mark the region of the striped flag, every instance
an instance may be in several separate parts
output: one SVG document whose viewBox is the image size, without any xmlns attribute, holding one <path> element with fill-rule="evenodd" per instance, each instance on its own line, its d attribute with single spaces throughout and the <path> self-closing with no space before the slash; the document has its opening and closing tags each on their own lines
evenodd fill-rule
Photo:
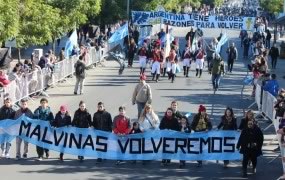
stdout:
<svg viewBox="0 0 285 180">
<path fill-rule="evenodd" d="M 227 34 L 225 34 L 227 33 L 223 34 L 220 40 L 217 45 L 216 49 L 216 53 L 220 53 L 221 49 L 221 48 L 228 40 Z"/>
</svg>

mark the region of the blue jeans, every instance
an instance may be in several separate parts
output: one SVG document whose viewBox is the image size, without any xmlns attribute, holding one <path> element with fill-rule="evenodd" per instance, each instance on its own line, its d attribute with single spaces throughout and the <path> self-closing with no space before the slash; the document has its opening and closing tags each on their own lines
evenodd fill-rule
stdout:
<svg viewBox="0 0 285 180">
<path fill-rule="evenodd" d="M 212 78 L 213 89 L 218 89 L 219 87 L 221 76 L 220 74 L 214 74 L 213 73 Z"/>
<path fill-rule="evenodd" d="M 137 103 L 138 116 L 138 120 L 140 116 L 142 111 L 143 111 L 144 108 L 146 104 L 146 102 L 138 102 L 137 100 L 136 105 Z"/>
</svg>

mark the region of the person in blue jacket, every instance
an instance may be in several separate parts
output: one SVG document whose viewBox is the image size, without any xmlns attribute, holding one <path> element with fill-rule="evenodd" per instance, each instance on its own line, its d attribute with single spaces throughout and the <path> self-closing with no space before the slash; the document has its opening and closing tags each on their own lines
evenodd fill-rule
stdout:
<svg viewBox="0 0 285 180">
<path fill-rule="evenodd" d="M 266 82 L 263 88 L 264 91 L 267 91 L 275 97 L 278 95 L 279 87 L 279 85 L 276 79 L 276 74 L 272 74 L 271 77 L 271 79 Z"/>
</svg>

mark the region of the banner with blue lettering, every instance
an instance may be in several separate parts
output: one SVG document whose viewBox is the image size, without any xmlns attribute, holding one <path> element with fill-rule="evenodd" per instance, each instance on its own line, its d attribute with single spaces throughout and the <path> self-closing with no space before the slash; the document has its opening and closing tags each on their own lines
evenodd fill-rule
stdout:
<svg viewBox="0 0 285 180">
<path fill-rule="evenodd" d="M 167 24 L 171 26 L 180 27 L 191 27 L 191 26 L 199 28 L 212 28 L 227 29 L 250 30 L 254 29 L 255 19 L 254 17 L 222 16 L 208 16 L 196 14 L 177 14 L 169 12 L 159 11 L 132 11 L 132 20 L 134 25 L 148 25 L 159 24 L 162 17 L 163 24 Z"/>
<path fill-rule="evenodd" d="M 237 150 L 236 146 L 240 133 L 236 131 L 213 131 L 189 134 L 180 132 L 165 130 L 161 130 L 151 131 L 144 133 L 122 136 L 118 136 L 112 133 L 95 130 L 91 128 L 87 129 L 76 128 L 72 127 L 56 128 L 51 127 L 48 121 L 35 120 L 30 119 L 22 115 L 18 120 L 4 120 L 0 121 L 0 143 L 7 141 L 11 141 L 14 137 L 18 136 L 28 142 L 41 147 L 60 152 L 75 155 L 85 156 L 97 158 L 127 160 L 148 160 L 165 159 L 188 160 L 239 160 L 241 156 Z"/>
</svg>

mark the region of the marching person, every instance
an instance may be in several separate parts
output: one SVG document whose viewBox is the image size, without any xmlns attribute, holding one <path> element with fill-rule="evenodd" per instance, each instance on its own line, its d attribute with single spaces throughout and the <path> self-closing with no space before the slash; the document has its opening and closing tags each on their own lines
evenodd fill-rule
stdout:
<svg viewBox="0 0 285 180">
<path fill-rule="evenodd" d="M 92 126 L 91 116 L 86 107 L 86 105 L 84 101 L 80 101 L 79 105 L 79 109 L 76 110 L 73 118 L 72 125 L 73 126 L 79 128 L 88 128 Z M 78 159 L 81 161 L 79 162 L 83 162 L 84 158 L 84 156 L 78 156 Z"/>
<path fill-rule="evenodd" d="M 153 51 L 152 52 L 152 61 L 153 59 L 152 69 L 151 71 L 153 78 L 152 77 L 153 82 L 156 76 L 156 80 L 154 81 L 158 82 L 160 75 L 161 68 L 161 64 L 163 61 L 163 53 L 161 49 L 160 50 L 160 45 L 157 43 L 156 43 Z"/>
<path fill-rule="evenodd" d="M 179 123 L 179 130 L 184 133 L 191 133 L 191 128 L 189 124 L 188 118 L 186 116 L 182 116 L 182 117 Z M 186 164 L 186 161 L 184 160 L 180 160 L 179 168 L 184 168 Z"/>
<path fill-rule="evenodd" d="M 188 76 L 189 72 L 189 71 L 191 67 L 191 63 L 192 57 L 193 55 L 189 46 L 187 44 L 185 48 L 185 49 L 182 54 L 183 64 L 183 66 L 184 76 L 188 77 L 190 76 Z"/>
<path fill-rule="evenodd" d="M 113 130 L 114 134 L 115 134 L 119 136 L 124 136 L 130 133 L 130 118 L 126 116 L 126 108 L 124 106 L 120 106 L 119 109 L 119 115 L 115 116 L 113 122 Z M 123 161 L 119 160 L 117 160 L 116 165 L 121 165 L 119 164 L 125 163 Z"/>
<path fill-rule="evenodd" d="M 250 119 L 247 123 L 247 127 L 243 130 L 242 129 L 241 134 L 237 144 L 237 148 L 243 156 L 242 166 L 243 168 L 243 177 L 247 177 L 247 168 L 249 160 L 251 160 L 253 167 L 252 171 L 254 174 L 256 173 L 257 157 L 261 155 L 262 155 L 262 151 L 263 141 L 264 139 L 263 134 L 259 127 L 251 120 Z"/>
<path fill-rule="evenodd" d="M 159 126 L 159 129 L 162 130 L 167 129 L 165 130 L 170 130 L 179 131 L 179 124 L 177 118 L 175 118 L 173 111 L 173 109 L 172 108 L 168 108 L 166 112 L 165 113 L 164 117 L 163 117 Z M 168 165 L 170 163 L 170 159 L 163 159 L 161 165 L 164 166 Z"/>
<path fill-rule="evenodd" d="M 12 103 L 10 98 L 6 98 L 4 101 L 4 105 L 1 107 L 0 112 L 0 121 L 3 120 L 9 119 L 13 120 L 15 116 L 15 111 L 12 107 Z M 10 154 L 9 153 L 11 145 L 11 143 L 6 141 L 5 141 L 1 144 L 1 148 L 2 152 L 1 157 L 10 158 Z"/>
<path fill-rule="evenodd" d="M 145 43 L 143 43 L 143 45 L 138 51 L 139 62 L 140 70 L 140 74 L 144 74 L 145 72 L 147 61 L 148 55 L 147 44 Z"/>
<path fill-rule="evenodd" d="M 214 91 L 217 91 L 219 87 L 221 76 L 221 75 L 225 73 L 224 68 L 224 62 L 223 60 L 218 53 L 214 53 L 214 58 L 211 64 L 209 69 L 210 69 L 209 73 L 212 74 L 212 83 Z"/>
<path fill-rule="evenodd" d="M 62 127 L 66 127 L 71 126 L 71 117 L 68 111 L 67 106 L 63 105 L 61 107 L 60 105 L 60 110 L 55 116 L 55 118 L 52 124 L 54 127 L 58 128 Z M 63 157 L 64 153 L 60 153 L 60 155 L 59 159 L 62 161 L 63 161 Z"/>
<path fill-rule="evenodd" d="M 97 105 L 97 112 L 94 113 L 93 120 L 93 127 L 97 130 L 105 131 L 108 132 L 112 132 L 112 118 L 110 113 L 105 110 L 104 104 L 103 102 L 99 102 Z M 97 164 L 98 163 L 102 162 L 102 158 L 98 158 L 97 160 Z"/>
<path fill-rule="evenodd" d="M 224 114 L 221 118 L 221 122 L 220 123 L 217 127 L 218 129 L 227 130 L 237 130 L 237 120 L 235 116 L 234 115 L 232 108 L 228 107 L 227 107 Z M 229 163 L 229 160 L 224 160 L 224 167 L 227 168 Z"/>
<path fill-rule="evenodd" d="M 200 105 L 198 110 L 198 114 L 195 115 L 191 124 L 191 128 L 196 132 L 202 132 L 207 131 L 212 129 L 212 124 L 208 115 L 206 112 L 206 107 L 202 105 Z M 203 161 L 199 160 L 197 166 L 200 167 L 202 166 L 202 162 Z"/>
<path fill-rule="evenodd" d="M 255 119 L 254 114 L 252 110 L 248 110 L 250 111 L 247 111 L 245 117 L 241 119 L 241 120 L 238 130 L 242 131 L 244 129 L 247 127 L 247 122 L 249 121 L 253 121 L 255 125 L 256 124 L 257 126 L 257 121 Z"/>
<path fill-rule="evenodd" d="M 54 119 L 54 116 L 49 106 L 48 105 L 48 100 L 46 98 L 42 98 L 40 101 L 40 105 L 41 104 L 34 112 L 34 119 L 45 121 L 47 121 L 51 123 Z M 45 152 L 47 160 L 49 157 L 49 150 L 41 147 L 39 146 L 36 147 L 36 148 L 38 156 L 38 160 L 41 161 L 43 160 L 44 151 Z"/>
<path fill-rule="evenodd" d="M 22 99 L 21 101 L 21 105 L 20 109 L 18 109 L 15 113 L 15 120 L 16 120 L 23 115 L 24 115 L 29 118 L 33 118 L 33 113 L 28 107 L 28 100 L 26 99 Z M 19 160 L 21 157 L 21 145 L 23 140 L 21 138 L 17 137 L 16 138 L 16 160 Z M 28 142 L 24 141 L 24 152 L 22 157 L 25 159 L 27 158 L 28 148 Z"/>
<path fill-rule="evenodd" d="M 168 58 L 169 60 L 167 64 L 167 72 L 169 81 L 171 79 L 172 84 L 174 82 L 176 70 L 177 64 L 176 65 L 177 59 L 177 53 L 176 55 L 175 47 L 171 47 L 171 49 L 169 53 L 169 57 Z"/>
<path fill-rule="evenodd" d="M 196 78 L 199 74 L 199 79 L 202 75 L 202 73 L 204 66 L 204 58 L 206 54 L 205 53 L 205 52 L 202 48 L 201 44 L 198 44 L 198 50 L 197 50 L 195 58 L 196 58 Z"/>
<path fill-rule="evenodd" d="M 228 48 L 226 52 L 228 53 L 228 72 L 230 72 L 231 74 L 233 67 L 234 63 L 237 59 L 238 57 L 238 53 L 237 48 L 236 48 L 234 43 L 232 42 L 229 48 Z"/>
<path fill-rule="evenodd" d="M 138 116 L 137 114 L 138 120 L 140 116 L 142 111 L 145 106 L 146 103 L 151 104 L 152 100 L 152 93 L 150 85 L 145 82 L 146 80 L 146 76 L 145 74 L 141 74 L 140 77 L 140 81 L 136 86 L 133 93 L 132 98 L 132 103 L 133 105 L 137 104 Z"/>
<path fill-rule="evenodd" d="M 128 54 L 128 67 L 132 67 L 133 65 L 134 56 L 136 52 L 137 46 L 134 39 L 132 38 L 131 38 L 129 43 Z"/>
<path fill-rule="evenodd" d="M 142 111 L 141 115 L 139 119 L 140 128 L 142 132 L 146 132 L 146 131 L 158 129 L 159 125 L 159 119 L 155 112 L 153 110 L 151 105 L 150 104 L 146 104 L 143 111 Z"/>
<path fill-rule="evenodd" d="M 83 60 L 83 57 L 81 56 L 79 56 L 79 60 L 74 64 L 76 80 L 75 88 L 74 89 L 74 94 L 77 95 L 78 93 L 78 89 L 80 94 L 83 94 L 84 82 L 86 75 L 86 66 Z M 80 90 L 79 88 L 80 86 Z"/>
</svg>

